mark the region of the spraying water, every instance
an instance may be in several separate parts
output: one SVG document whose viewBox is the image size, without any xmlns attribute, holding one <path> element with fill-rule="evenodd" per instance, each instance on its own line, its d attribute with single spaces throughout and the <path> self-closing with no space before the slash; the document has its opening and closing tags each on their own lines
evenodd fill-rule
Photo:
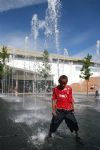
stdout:
<svg viewBox="0 0 100 150">
<path fill-rule="evenodd" d="M 48 7 L 46 11 L 45 22 L 45 31 L 46 39 L 48 39 L 50 37 L 54 37 L 57 53 L 58 55 L 59 53 L 59 35 L 58 20 L 60 15 L 59 15 L 61 3 L 60 4 L 60 0 L 48 0 Z M 58 68 L 58 77 L 59 75 L 59 58 L 58 60 L 58 64 L 57 62 Z"/>
<path fill-rule="evenodd" d="M 37 40 L 39 32 L 38 29 L 39 31 L 39 22 L 37 14 L 34 14 L 31 21 L 31 31 L 34 41 L 34 49 L 38 48 L 37 47 Z"/>
<path fill-rule="evenodd" d="M 45 21 L 44 20 L 40 20 L 38 19 L 38 15 L 36 14 L 34 14 L 31 21 L 31 33 L 33 37 L 34 43 L 34 49 L 37 50 L 37 41 L 39 34 L 39 29 L 44 29 L 45 25 Z"/>
<path fill-rule="evenodd" d="M 100 40 L 97 40 L 96 49 L 96 53 L 97 55 L 100 54 Z"/>
<path fill-rule="evenodd" d="M 24 75 L 23 88 L 23 108 L 24 106 L 24 100 L 25 94 L 25 90 L 26 84 L 25 86 L 26 81 L 25 83 L 26 79 L 26 70 L 25 72 L 26 68 L 26 54 L 28 42 L 28 38 L 29 39 L 27 35 L 25 38 L 25 50 L 24 63 Z"/>
<path fill-rule="evenodd" d="M 51 38 L 55 41 L 56 51 L 57 49 L 57 54 L 59 54 L 59 30 L 58 23 L 60 15 L 60 12 L 61 4 L 60 0 L 48 0 L 48 7 L 46 11 L 45 20 L 40 20 L 38 19 L 38 15 L 36 14 L 33 15 L 31 22 L 31 33 L 33 37 L 34 41 L 34 47 L 36 50 L 37 46 L 37 41 L 39 34 L 39 30 L 41 29 L 45 29 L 45 32 L 44 32 L 46 39 L 45 37 L 45 42 L 47 46 L 47 42 L 49 38 Z"/>
</svg>

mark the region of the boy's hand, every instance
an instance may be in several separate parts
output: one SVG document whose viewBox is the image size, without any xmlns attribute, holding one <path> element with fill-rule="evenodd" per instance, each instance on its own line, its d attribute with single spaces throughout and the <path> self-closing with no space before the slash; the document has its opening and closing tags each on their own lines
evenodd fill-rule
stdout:
<svg viewBox="0 0 100 150">
<path fill-rule="evenodd" d="M 57 116 L 56 111 L 53 110 L 52 113 L 52 115 L 56 116 L 56 114 Z"/>
<path fill-rule="evenodd" d="M 73 114 L 75 112 L 73 108 L 72 110 Z"/>
</svg>

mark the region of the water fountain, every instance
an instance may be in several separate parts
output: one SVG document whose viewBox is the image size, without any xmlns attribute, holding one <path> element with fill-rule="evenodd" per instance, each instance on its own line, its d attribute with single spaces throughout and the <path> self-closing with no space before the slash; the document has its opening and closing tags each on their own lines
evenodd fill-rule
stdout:
<svg viewBox="0 0 100 150">
<path fill-rule="evenodd" d="M 24 60 L 24 70 L 23 77 L 24 75 L 23 84 L 23 108 L 24 106 L 24 102 L 25 94 L 26 90 L 25 92 L 26 85 L 26 81 L 25 83 L 26 79 L 26 68 L 27 70 L 26 65 L 27 58 L 26 54 L 28 47 L 27 48 L 28 44 L 28 36 L 26 36 L 25 39 L 25 51 L 24 55 L 25 53 Z"/>
<path fill-rule="evenodd" d="M 96 48 L 97 46 L 96 50 L 96 54 L 99 55 L 100 53 L 100 41 L 98 40 L 97 39 L 97 43 Z"/>
<path fill-rule="evenodd" d="M 47 127 L 47 131 L 43 128 L 44 124 L 48 124 L 48 126 L 49 128 L 50 112 L 49 110 L 48 114 L 44 113 L 48 111 L 48 106 L 50 109 L 51 104 L 42 100 L 40 96 L 40 98 L 37 97 L 37 91 L 36 89 L 37 85 L 36 85 L 38 80 L 37 77 L 37 66 L 38 64 L 36 59 L 35 57 L 34 70 L 34 80 L 33 85 L 35 92 L 35 97 L 33 91 L 33 97 L 27 97 L 28 96 L 24 95 L 25 91 L 25 71 L 24 74 L 24 79 L 23 98 L 23 109 L 29 111 L 29 114 L 25 113 L 15 116 L 17 117 L 12 119 L 16 122 L 22 122 L 26 124 L 30 127 L 33 126 L 34 130 L 32 133 L 34 132 L 34 135 L 31 135 L 31 142 L 33 142 L 33 144 L 37 145 L 44 142 L 44 139 L 47 134 L 48 130 L 48 128 Z M 37 49 L 37 41 L 39 34 L 39 29 L 41 28 L 45 28 L 45 33 L 46 39 L 50 40 L 49 39 L 50 37 L 54 37 L 55 41 L 56 49 L 58 55 L 59 53 L 59 34 L 58 23 L 60 4 L 60 0 L 48 0 L 48 8 L 46 12 L 45 23 L 44 22 L 39 20 L 37 15 L 35 14 L 33 15 L 31 23 L 31 38 L 33 35 L 34 45 L 34 49 Z M 26 36 L 25 41 L 25 54 L 27 50 L 26 46 L 27 47 L 28 38 Z M 26 58 L 25 56 L 24 65 L 24 70 L 26 70 L 26 65 L 25 60 L 26 62 Z M 58 67 L 58 77 L 59 75 L 59 58 L 57 63 Z M 36 124 L 38 125 L 36 130 Z M 27 99 L 28 98 L 28 102 Z M 44 25 L 41 25 L 42 24 Z"/>
<path fill-rule="evenodd" d="M 58 22 L 60 7 L 61 5 L 60 0 L 48 0 L 48 9 L 46 10 L 45 23 L 45 31 L 46 39 L 49 39 L 49 37 L 54 37 L 56 49 L 57 50 L 57 54 L 59 54 L 59 33 Z M 58 74 L 58 78 L 59 76 L 59 60 L 58 58 L 57 64 L 58 72 L 57 70 Z"/>
<path fill-rule="evenodd" d="M 63 69 L 62 74 L 65 74 L 65 61 L 66 57 L 68 57 L 69 56 L 68 51 L 68 49 L 64 48 L 64 55 L 63 53 L 64 57 L 63 64 Z"/>
<path fill-rule="evenodd" d="M 12 94 L 6 99 L 6 102 L 14 102 L 10 104 L 10 108 L 8 113 L 9 117 L 10 120 L 16 124 L 16 127 L 19 131 L 22 130 L 24 134 L 27 138 L 27 142 L 29 142 L 29 145 L 32 145 L 32 150 L 34 145 L 36 149 L 52 149 L 52 147 L 58 149 L 66 148 L 70 149 L 71 147 L 68 148 L 68 144 L 71 143 L 73 148 L 77 145 L 73 144 L 73 140 L 71 141 L 72 138 L 69 132 L 65 133 L 67 127 L 63 126 L 62 125 L 59 129 L 59 133 L 60 131 L 62 135 L 66 136 L 65 138 L 58 136 L 54 137 L 55 141 L 55 144 L 54 142 L 45 144 L 45 140 L 44 140 L 48 132 L 51 116 L 51 101 L 46 101 L 46 96 L 42 98 L 38 97 L 39 91 L 38 93 L 37 88 L 38 75 L 37 73 L 38 63 L 36 58 L 34 58 L 33 68 L 32 67 L 32 62 L 29 57 L 28 59 L 26 55 L 26 54 L 28 50 L 28 43 L 30 39 L 30 36 L 26 36 L 25 39 L 25 50 L 24 54 L 25 54 L 23 65 L 24 73 L 23 86 L 23 90 L 22 97 L 16 94 L 15 97 L 12 91 Z M 59 34 L 60 34 L 58 26 L 59 12 L 61 4 L 60 5 L 60 0 L 48 0 L 48 7 L 46 11 L 45 21 L 40 21 L 38 18 L 37 14 L 34 14 L 32 18 L 31 27 L 31 39 L 33 36 L 34 46 L 35 51 L 37 48 L 37 41 L 39 34 L 39 29 L 44 29 L 45 31 L 45 36 L 46 38 L 45 45 L 47 49 L 49 47 L 48 42 L 51 37 L 55 40 L 56 50 L 57 54 L 59 54 L 59 48 L 60 50 L 59 41 Z M 80 117 L 82 118 L 83 113 L 86 108 L 91 109 L 96 109 L 99 113 L 100 109 L 100 105 L 99 107 L 94 107 L 94 103 L 93 106 L 90 102 L 86 103 L 86 98 L 82 96 L 82 104 L 79 103 L 80 99 L 80 97 L 78 100 L 76 106 L 80 110 L 81 114 Z M 31 76 L 32 83 L 33 89 L 32 93 L 33 92 L 31 96 L 27 96 L 25 93 L 26 77 L 27 73 L 26 72 L 27 70 L 32 71 L 32 68 L 33 70 L 32 74 L 35 76 Z M 14 51 L 11 59 L 12 60 L 10 60 L 13 65 L 12 68 L 12 81 L 10 85 L 13 89 L 14 75 L 14 67 L 15 53 Z M 97 53 L 99 53 L 100 47 L 100 42 L 97 42 L 97 49 L 98 47 Z M 57 62 L 58 70 L 57 69 L 58 77 L 60 73 L 59 70 L 59 58 Z M 67 54 L 68 57 L 68 50 L 64 48 L 64 58 Z M 62 71 L 64 74 L 64 66 L 65 60 L 63 63 L 63 71 Z M 70 68 L 72 68 L 73 63 L 70 63 Z M 5 85 L 8 83 L 4 83 L 4 88 L 5 90 Z M 18 85 L 16 81 L 16 89 Z M 5 74 L 4 79 L 7 78 Z M 73 73 L 71 69 L 72 75 L 73 77 Z M 90 99 L 94 100 L 93 97 Z M 50 60 L 51 62 L 52 64 L 52 60 Z M 55 146 L 57 145 L 58 147 Z"/>
<path fill-rule="evenodd" d="M 39 32 L 38 34 L 39 30 L 38 32 L 39 28 L 39 22 L 37 14 L 34 14 L 31 21 L 31 32 L 33 37 L 34 43 L 34 48 L 36 51 L 37 47 L 37 40 L 38 36 Z"/>
<path fill-rule="evenodd" d="M 39 34 L 39 29 L 44 29 L 45 31 L 44 35 L 47 37 L 45 38 L 49 40 L 50 36 L 51 37 L 55 39 L 55 45 L 57 53 L 58 55 L 59 53 L 59 35 L 58 22 L 60 6 L 60 0 L 48 0 L 48 7 L 46 11 L 46 13 L 45 20 L 43 21 L 38 19 L 38 18 L 37 14 L 34 14 L 32 18 L 31 25 L 31 36 L 26 36 L 25 39 L 25 50 L 24 54 L 25 54 L 23 66 L 24 71 L 23 88 L 23 93 L 22 97 L 18 95 L 15 96 L 20 99 L 19 103 L 15 103 L 18 101 L 13 101 L 15 106 L 12 105 L 11 107 L 17 111 L 16 115 L 13 114 L 11 118 L 10 119 L 21 127 L 21 123 L 27 124 L 28 128 L 33 128 L 33 130 L 29 136 L 30 138 L 31 136 L 31 140 L 29 139 L 31 142 L 32 143 L 36 145 L 43 144 L 45 136 L 46 136 L 48 132 L 49 124 L 51 116 L 51 109 L 50 111 L 51 106 L 51 102 L 46 101 L 44 96 L 44 102 L 42 97 L 37 97 L 37 88 L 36 90 L 37 85 L 36 85 L 38 80 L 37 75 L 37 60 L 35 57 L 35 62 L 33 67 L 34 69 L 34 75 L 33 80 L 35 80 L 35 82 L 33 82 L 33 86 L 35 91 L 35 97 L 34 94 L 34 90 L 32 96 L 26 96 L 25 92 L 26 72 L 28 68 L 27 69 L 27 64 L 29 64 L 27 60 L 27 56 L 26 55 L 28 48 L 28 43 L 29 39 L 33 37 L 34 44 L 34 48 L 36 51 L 37 47 L 37 41 Z M 12 58 L 11 62 L 13 63 L 12 74 L 12 82 L 11 84 L 13 88 L 14 74 L 14 61 L 15 57 L 13 56 L 16 54 L 13 54 L 11 60 Z M 57 63 L 58 67 L 58 77 L 59 75 L 59 58 Z M 16 87 L 17 88 L 18 84 L 17 82 Z M 9 96 L 9 100 L 11 98 L 11 96 Z M 13 93 L 12 91 L 12 97 L 13 95 L 14 97 Z M 10 101 L 8 100 L 7 100 L 8 103 Z M 21 113 L 20 111 L 21 108 Z M 45 129 L 43 128 L 46 127 Z M 48 109 L 49 107 L 49 111 Z"/>
</svg>

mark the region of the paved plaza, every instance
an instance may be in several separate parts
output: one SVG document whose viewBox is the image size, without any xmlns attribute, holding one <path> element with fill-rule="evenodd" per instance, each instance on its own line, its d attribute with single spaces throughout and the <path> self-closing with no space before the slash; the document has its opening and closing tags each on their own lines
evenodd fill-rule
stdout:
<svg viewBox="0 0 100 150">
<path fill-rule="evenodd" d="M 9 96 L 1 95 L 0 96 L 0 150 L 100 150 L 100 99 L 98 98 L 96 99 L 94 95 L 89 95 L 88 97 L 85 95 L 79 94 L 81 95 L 74 95 L 75 99 L 75 115 L 78 121 L 80 129 L 80 135 L 83 142 L 83 146 L 75 141 L 75 137 L 74 136 L 69 130 L 66 126 L 65 122 L 62 123 L 59 128 L 57 132 L 53 137 L 51 140 L 47 141 L 45 139 L 48 133 L 50 123 L 52 115 L 51 114 L 51 98 L 49 97 L 32 96 L 16 97 L 8 95 Z"/>
</svg>

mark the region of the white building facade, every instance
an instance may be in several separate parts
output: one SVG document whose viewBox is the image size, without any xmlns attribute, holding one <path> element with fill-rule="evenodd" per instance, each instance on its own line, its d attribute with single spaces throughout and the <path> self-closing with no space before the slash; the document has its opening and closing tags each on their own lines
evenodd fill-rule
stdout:
<svg viewBox="0 0 100 150">
<path fill-rule="evenodd" d="M 51 66 L 51 70 L 50 74 L 52 75 L 54 84 L 58 84 L 58 79 L 60 75 L 64 74 L 68 76 L 68 83 L 71 84 L 77 82 L 77 83 L 81 83 L 82 79 L 81 80 L 79 76 L 80 74 L 80 70 L 82 66 L 81 62 L 79 61 L 82 59 L 73 58 L 66 56 L 66 57 L 62 55 L 50 54 L 50 62 L 49 62 Z M 13 52 L 10 48 L 8 52 L 10 55 L 9 62 L 7 62 L 7 65 L 12 68 L 16 70 L 16 69 L 25 70 L 28 72 L 38 73 L 38 69 L 41 68 L 42 62 L 43 53 L 42 52 L 28 51 L 25 54 L 25 51 L 21 50 L 14 50 L 14 54 Z M 95 61 L 93 66 L 91 66 L 91 71 L 93 74 L 93 76 L 100 76 L 100 63 L 97 63 Z"/>
</svg>

